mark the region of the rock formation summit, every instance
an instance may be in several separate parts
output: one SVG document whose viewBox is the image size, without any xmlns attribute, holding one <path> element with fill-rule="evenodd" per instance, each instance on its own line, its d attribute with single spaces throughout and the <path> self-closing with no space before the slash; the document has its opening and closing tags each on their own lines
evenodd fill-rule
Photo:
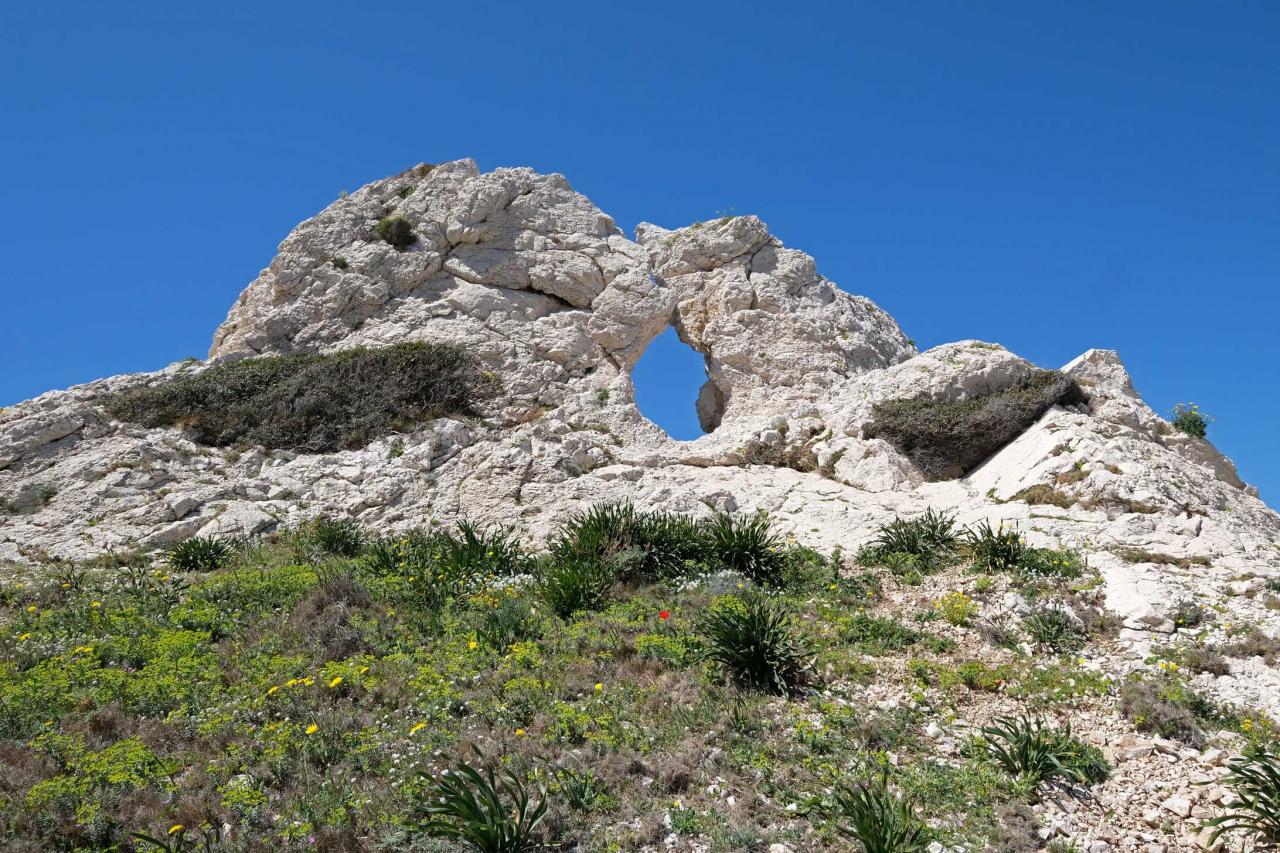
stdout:
<svg viewBox="0 0 1280 853">
<path fill-rule="evenodd" d="M 1280 521 L 1209 441 L 1177 432 L 1141 400 L 1116 352 L 1092 349 L 1060 368 L 1088 400 L 1058 402 L 976 464 L 943 476 L 927 471 L 875 426 L 877 405 L 909 399 L 946 403 L 988 398 L 1019 387 L 1044 371 L 997 345 L 969 340 L 919 352 L 885 311 L 821 277 L 811 256 L 783 246 L 756 216 L 729 217 L 673 230 L 641 224 L 633 241 L 561 176 L 513 168 L 481 173 L 470 159 L 412 169 L 343 197 L 287 235 L 270 265 L 245 289 L 214 336 L 207 362 L 189 360 L 153 373 L 119 376 L 49 393 L 0 412 L 0 540 L 0 560 L 84 559 L 111 549 L 158 548 L 193 535 L 253 535 L 325 514 L 350 516 L 384 530 L 459 519 L 514 526 L 535 539 L 546 535 L 570 510 L 621 498 L 643 507 L 695 513 L 763 510 L 807 545 L 853 552 L 885 521 L 933 508 L 953 512 L 961 523 L 1016 524 L 1032 544 L 1087 548 L 1106 581 L 1107 602 L 1135 633 L 1169 631 L 1169 609 L 1176 600 L 1223 601 L 1265 623 L 1269 614 L 1247 592 L 1280 572 Z M 152 386 L 246 357 L 378 347 L 409 341 L 455 344 L 474 356 L 499 389 L 475 417 L 444 417 L 355 449 L 326 453 L 205 446 L 179 427 L 150 429 L 112 419 L 103 401 L 126 389 Z M 707 379 L 696 404 L 706 436 L 675 442 L 638 412 L 630 372 L 649 343 L 670 325 L 705 361 Z M 378 224 L 392 217 L 411 228 L 412 242 L 380 238 Z M 1259 682 L 1239 689 L 1255 695 L 1278 677 L 1259 663 Z"/>
</svg>

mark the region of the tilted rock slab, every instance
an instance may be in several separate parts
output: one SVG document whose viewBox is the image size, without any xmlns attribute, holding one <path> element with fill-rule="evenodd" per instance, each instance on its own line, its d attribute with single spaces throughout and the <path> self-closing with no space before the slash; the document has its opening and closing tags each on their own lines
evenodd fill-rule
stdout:
<svg viewBox="0 0 1280 853">
<path fill-rule="evenodd" d="M 1036 367 L 995 344 L 967 340 L 918 353 L 892 318 L 868 299 L 849 294 L 818 274 L 813 258 L 782 245 L 756 217 L 732 217 L 673 230 L 642 224 L 634 242 L 562 177 L 519 168 L 482 172 L 467 160 L 414 169 L 364 187 L 294 228 L 267 269 L 245 289 L 214 336 L 208 362 L 184 362 L 154 373 L 120 376 L 41 396 L 0 412 L 0 499 L 20 511 L 0 516 L 0 560 L 78 559 L 136 546 L 157 547 L 195 535 L 261 533 L 323 514 L 344 514 L 384 531 L 465 517 L 480 524 L 514 525 L 537 541 L 573 510 L 611 499 L 691 513 L 765 510 L 804 543 L 853 553 L 884 521 L 931 507 L 955 512 L 961 522 L 1016 523 L 1034 545 L 1081 547 L 1104 574 L 1109 606 L 1126 618 L 1136 649 L 1170 627 L 1168 611 L 1182 597 L 1208 604 L 1227 599 L 1233 612 L 1274 632 L 1280 625 L 1258 599 L 1234 589 L 1242 575 L 1280 575 L 1280 521 L 1210 442 L 1177 433 L 1140 399 L 1116 353 L 1092 349 L 1062 368 L 1091 395 L 1088 407 L 1057 408 L 961 480 L 931 483 L 887 442 L 865 436 L 875 402 L 922 395 L 954 401 L 1007 388 L 1028 377 Z M 101 407 L 105 396 L 239 357 L 391 344 L 404 340 L 464 345 L 499 379 L 502 391 L 481 419 L 439 419 L 412 434 L 381 439 L 360 450 L 321 454 L 207 448 L 176 429 L 146 429 L 110 420 Z M 648 344 L 669 325 L 705 359 L 707 379 L 696 405 L 707 436 L 677 443 L 638 412 L 630 372 Z M 1227 697 L 1280 710 L 1280 676 L 1256 661 L 1216 686 Z M 417 241 L 400 251 L 375 236 L 375 224 L 391 214 L 410 222 Z M 1116 554 L 1158 554 L 1159 563 L 1128 563 Z M 1053 503 L 1027 504 L 1036 487 L 1053 490 Z"/>
</svg>

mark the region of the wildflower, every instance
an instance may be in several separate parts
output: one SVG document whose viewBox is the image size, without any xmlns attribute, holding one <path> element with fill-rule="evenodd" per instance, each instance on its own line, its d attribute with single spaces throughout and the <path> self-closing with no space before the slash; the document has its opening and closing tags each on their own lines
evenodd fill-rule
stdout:
<svg viewBox="0 0 1280 853">
<path fill-rule="evenodd" d="M 176 823 L 170 827 L 167 834 L 169 835 L 173 835 L 178 832 L 181 832 L 185 828 L 183 824 L 179 823 Z"/>
<path fill-rule="evenodd" d="M 315 734 L 318 730 L 318 725 L 312 722 L 305 730 L 305 734 L 310 735 Z"/>
<path fill-rule="evenodd" d="M 71 583 L 65 582 L 61 585 L 61 588 L 65 589 L 69 589 L 71 587 Z"/>
<path fill-rule="evenodd" d="M 662 620 L 668 620 L 670 616 L 670 612 L 666 610 L 661 610 L 658 617 Z"/>
<path fill-rule="evenodd" d="M 521 728 L 515 729 L 515 736 L 523 737 L 526 734 L 525 729 Z"/>
<path fill-rule="evenodd" d="M 30 632 L 27 632 L 20 635 L 19 640 L 28 640 L 31 636 Z"/>
<path fill-rule="evenodd" d="M 424 722 L 418 722 L 409 730 L 409 734 L 412 735 L 416 734 L 417 732 L 426 727 L 427 724 Z"/>
<path fill-rule="evenodd" d="M 470 650 L 474 650 L 478 647 L 478 643 L 475 639 L 471 639 L 468 643 L 468 647 Z"/>
<path fill-rule="evenodd" d="M 1249 718 L 1245 718 L 1241 723 L 1241 729 L 1244 733 L 1248 733 L 1252 731 L 1254 726 L 1253 720 Z"/>
<path fill-rule="evenodd" d="M 369 667 L 368 666 L 364 666 L 359 670 L 359 674 L 363 675 L 369 671 Z"/>
<path fill-rule="evenodd" d="M 343 676 L 336 676 L 328 684 L 329 688 L 334 688 L 338 686 L 343 680 Z"/>
<path fill-rule="evenodd" d="M 26 607 L 27 612 L 30 613 L 34 613 L 37 611 L 37 607 L 33 605 Z"/>
<path fill-rule="evenodd" d="M 275 693 L 279 690 L 279 686 L 272 686 L 266 691 L 266 695 L 270 696 Z"/>
<path fill-rule="evenodd" d="M 100 608 L 101 606 L 101 602 L 96 600 L 91 603 L 91 608 Z"/>
<path fill-rule="evenodd" d="M 596 683 L 594 686 L 595 691 L 599 692 L 602 691 L 604 686 L 603 683 Z"/>
</svg>

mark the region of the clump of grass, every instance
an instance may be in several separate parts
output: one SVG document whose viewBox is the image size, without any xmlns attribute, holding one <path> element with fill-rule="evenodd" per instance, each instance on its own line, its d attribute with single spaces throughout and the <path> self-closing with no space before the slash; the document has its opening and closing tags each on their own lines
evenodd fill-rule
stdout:
<svg viewBox="0 0 1280 853">
<path fill-rule="evenodd" d="M 189 431 L 198 443 L 218 447 L 243 444 L 316 453 L 364 447 L 374 439 L 396 432 L 406 432 L 437 416 L 469 412 L 492 391 L 491 383 L 484 379 L 476 361 L 460 346 L 417 343 L 404 343 L 376 349 L 356 348 L 330 354 L 295 354 L 246 359 L 218 365 L 150 387 L 122 391 L 105 401 L 110 416 L 147 427 L 180 427 Z"/>
<path fill-rule="evenodd" d="M 1280 638 L 1272 637 L 1268 635 L 1255 626 L 1250 626 L 1247 631 L 1222 647 L 1221 651 L 1228 656 L 1240 658 L 1260 657 L 1269 664 L 1280 658 Z"/>
<path fill-rule="evenodd" d="M 548 801 L 545 792 L 540 791 L 536 804 L 523 782 L 508 769 L 498 774 L 491 765 L 482 770 L 461 762 L 434 784 L 429 802 L 422 808 L 428 818 L 422 826 L 427 836 L 457 841 L 480 853 L 529 853 L 544 847 L 538 829 L 548 811 Z"/>
<path fill-rule="evenodd" d="M 375 232 L 378 237 L 387 243 L 399 249 L 403 249 L 415 243 L 417 238 L 413 231 L 411 223 L 403 217 L 398 215 L 393 215 L 381 219 L 375 226 Z"/>
<path fill-rule="evenodd" d="M 988 572 L 1011 572 L 1017 570 L 1025 556 L 1027 548 L 1019 532 L 1014 528 L 1005 528 L 1002 522 L 994 529 L 987 520 L 965 531 L 965 546 L 975 568 Z"/>
<path fill-rule="evenodd" d="M 1179 403 L 1173 408 L 1171 423 L 1176 430 L 1192 437 L 1202 438 L 1206 436 L 1209 419 L 1201 413 L 1197 404 Z"/>
<path fill-rule="evenodd" d="M 539 590 L 542 597 L 555 614 L 563 619 L 569 619 L 579 612 L 599 610 L 608 600 L 610 590 L 617 578 L 611 566 L 600 561 L 581 558 L 562 558 L 550 557 L 542 563 L 539 580 Z"/>
<path fill-rule="evenodd" d="M 1280 842 L 1280 757 L 1273 747 L 1255 747 L 1228 761 L 1228 773 L 1216 781 L 1232 790 L 1234 797 L 1226 813 L 1206 822 L 1205 826 L 1213 829 L 1208 846 L 1216 845 L 1222 836 L 1229 833 L 1240 833 L 1270 843 Z"/>
<path fill-rule="evenodd" d="M 781 539 L 772 533 L 770 519 L 762 513 L 746 518 L 740 518 L 720 511 L 704 527 L 705 544 L 707 559 L 717 565 L 739 573 L 764 586 L 780 587 L 784 584 L 787 561 L 786 549 Z"/>
<path fill-rule="evenodd" d="M 1033 611 L 1024 618 L 1024 625 L 1028 636 L 1033 643 L 1056 654 L 1060 654 L 1077 650 L 1083 646 L 1086 640 L 1085 630 L 1070 613 L 1058 607 L 1042 607 Z"/>
<path fill-rule="evenodd" d="M 706 549 L 703 528 L 687 516 L 659 512 L 649 513 L 639 512 L 631 503 L 600 504 L 573 516 L 563 524 L 550 550 L 560 559 L 601 561 L 612 565 L 623 582 L 638 583 L 676 577 L 686 572 L 688 567 L 701 559 Z"/>
<path fill-rule="evenodd" d="M 801 691 L 811 680 L 812 651 L 793 626 L 790 613 L 784 606 L 762 595 L 751 595 L 724 601 L 713 607 L 703 617 L 700 628 L 706 639 L 708 658 L 719 664 L 732 681 L 743 687 L 780 695 L 792 695 Z"/>
<path fill-rule="evenodd" d="M 953 479 L 961 476 L 1010 442 L 1029 427 L 1052 405 L 1086 403 L 1087 397 L 1074 380 L 1057 371 L 1035 371 L 1019 384 L 1002 390 L 957 401 L 940 401 L 925 397 L 884 402 L 874 406 L 872 423 L 865 432 L 868 438 L 883 437 L 908 458 L 931 480 Z"/>
<path fill-rule="evenodd" d="M 1064 781 L 1090 785 L 1103 781 L 1109 774 L 1109 768 L 1099 750 L 1074 738 L 1069 725 L 1057 729 L 1049 728 L 1042 719 L 1023 717 L 998 717 L 992 724 L 982 729 L 987 754 L 1007 773 L 1031 794 L 1042 784 L 1057 784 Z"/>
<path fill-rule="evenodd" d="M 956 529 L 954 516 L 930 509 L 920 516 L 910 519 L 897 518 L 880 528 L 875 539 L 859 553 L 858 561 L 866 565 L 882 565 L 898 574 L 905 574 L 913 570 L 925 573 L 943 568 L 952 559 L 960 537 Z"/>
<path fill-rule="evenodd" d="M 836 788 L 833 797 L 832 810 L 840 821 L 836 826 L 841 833 L 859 842 L 866 853 L 917 853 L 928 849 L 930 837 L 927 828 L 917 816 L 913 802 L 908 798 L 896 796 L 890 791 L 885 771 L 877 779 L 856 784 L 844 783 Z"/>
<path fill-rule="evenodd" d="M 211 572 L 223 567 L 231 557 L 232 549 L 226 542 L 214 537 L 203 537 L 195 536 L 176 544 L 169 549 L 167 557 L 170 566 L 179 571 L 188 572 Z"/>
<path fill-rule="evenodd" d="M 1214 711 L 1204 699 L 1192 691 L 1177 677 L 1156 678 L 1140 678 L 1128 681 L 1120 688 L 1120 706 L 1122 714 L 1134 723 L 1138 730 L 1155 733 L 1163 737 L 1178 740 L 1198 748 L 1204 743 L 1205 738 L 1198 717 L 1212 715 Z"/>
<path fill-rule="evenodd" d="M 344 518 L 336 519 L 322 516 L 315 519 L 306 525 L 301 532 L 301 542 L 304 548 L 313 548 L 324 554 L 340 557 L 355 557 L 360 555 L 364 547 L 364 535 L 359 526 L 352 519 Z"/>
</svg>

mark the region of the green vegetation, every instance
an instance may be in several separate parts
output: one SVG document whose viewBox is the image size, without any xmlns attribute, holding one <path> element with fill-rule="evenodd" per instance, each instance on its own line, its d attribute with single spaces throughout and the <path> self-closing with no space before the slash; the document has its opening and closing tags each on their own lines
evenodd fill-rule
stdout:
<svg viewBox="0 0 1280 853">
<path fill-rule="evenodd" d="M 1110 770 L 1098 749 L 1073 738 L 1069 725 L 1059 729 L 1050 728 L 1040 719 L 1032 719 L 1025 717 L 1000 717 L 981 731 L 988 756 L 1032 795 L 1040 785 L 1065 781 L 1091 785 L 1106 780 Z"/>
<path fill-rule="evenodd" d="M 1206 435 L 1209 419 L 1201 413 L 1198 406 L 1194 404 L 1179 403 L 1174 407 L 1172 415 L 1172 424 L 1175 429 L 1189 436 L 1203 439 Z"/>
<path fill-rule="evenodd" d="M 374 230 L 378 238 L 399 249 L 403 249 L 415 243 L 417 238 L 413 231 L 411 223 L 400 215 L 393 215 L 382 219 L 377 223 Z"/>
<path fill-rule="evenodd" d="M 542 553 L 531 553 L 510 530 L 461 524 L 388 534 L 325 517 L 257 541 L 200 540 L 187 547 L 192 559 L 134 554 L 78 566 L 64 564 L 0 581 L 0 851 L 74 850 L 355 851 L 531 850 L 577 842 L 580 850 L 607 853 L 661 846 L 669 834 L 717 853 L 786 844 L 796 850 L 919 850 L 921 844 L 999 849 L 1035 833 L 1016 821 L 1041 782 L 1083 784 L 1105 777 L 1105 763 L 1068 731 L 1029 721 L 1001 722 L 970 749 L 942 754 L 927 724 L 979 718 L 974 703 L 1013 703 L 1056 715 L 1110 701 L 1118 686 L 1082 658 L 980 650 L 994 602 L 968 593 L 967 551 L 946 518 L 933 513 L 894 542 L 955 566 L 954 575 L 924 579 L 927 590 L 904 590 L 886 570 L 859 570 L 782 537 L 765 516 L 692 518 L 611 503 L 568 517 Z M 1074 591 L 1080 578 L 1058 570 L 1064 552 L 1044 552 L 1042 570 L 986 575 L 993 596 L 1016 583 L 1043 608 L 1067 606 L 1078 616 L 1094 605 Z M 1199 712 L 1261 744 L 1274 734 L 1269 721 L 1204 706 Z M 890 609 L 889 596 L 914 596 L 919 624 Z M 866 701 L 871 681 L 894 690 L 894 704 Z M 928 604 L 952 589 L 961 619 Z"/>
<path fill-rule="evenodd" d="M 1228 774 L 1218 781 L 1231 789 L 1235 799 L 1227 813 L 1207 822 L 1207 826 L 1213 829 L 1209 844 L 1216 844 L 1223 834 L 1239 832 L 1273 844 L 1280 841 L 1280 756 L 1270 747 L 1251 749 L 1228 762 Z"/>
<path fill-rule="evenodd" d="M 867 438 L 885 438 L 911 460 L 931 480 L 957 479 L 1003 447 L 1032 425 L 1052 405 L 1086 403 L 1088 398 L 1073 380 L 1057 371 L 1039 370 L 1020 383 L 1002 390 L 957 401 L 940 401 L 925 397 L 892 401 L 876 404 Z"/>
<path fill-rule="evenodd" d="M 216 538 L 195 536 L 176 544 L 169 550 L 168 559 L 171 568 L 180 572 L 211 572 L 224 566 L 232 554 L 232 549 L 229 544 Z"/>
<path fill-rule="evenodd" d="M 190 431 L 197 442 L 211 446 L 260 445 L 267 448 L 317 452 L 363 447 L 373 440 L 397 431 L 407 431 L 439 415 L 468 413 L 492 391 L 474 359 L 458 347 L 407 342 L 379 349 L 358 348 L 330 354 L 297 354 L 246 359 L 219 365 L 149 387 L 120 392 L 105 403 L 110 416 L 149 427 L 181 427 Z"/>
</svg>

